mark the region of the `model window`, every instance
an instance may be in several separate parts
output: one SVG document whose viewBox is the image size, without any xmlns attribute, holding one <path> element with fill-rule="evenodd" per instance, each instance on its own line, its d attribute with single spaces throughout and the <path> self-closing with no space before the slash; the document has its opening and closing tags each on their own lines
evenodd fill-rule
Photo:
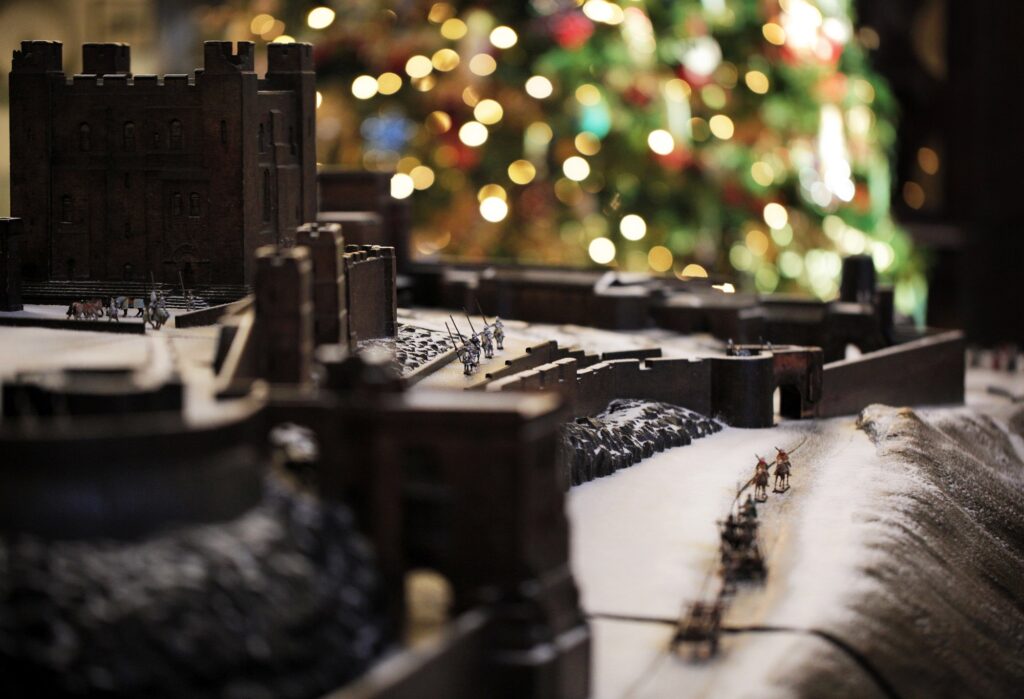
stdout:
<svg viewBox="0 0 1024 699">
<path fill-rule="evenodd" d="M 159 149 L 161 146 L 161 136 L 159 131 L 152 131 L 152 149 Z"/>
<path fill-rule="evenodd" d="M 91 150 L 91 129 L 89 125 L 83 122 L 79 127 L 79 148 L 82 152 Z"/>
<path fill-rule="evenodd" d="M 124 223 L 124 237 L 127 238 L 131 236 L 131 222 L 126 220 Z"/>
<path fill-rule="evenodd" d="M 200 196 L 197 192 L 192 192 L 189 197 L 189 217 L 196 217 L 200 216 Z"/>
<path fill-rule="evenodd" d="M 176 192 L 172 195 L 171 204 L 171 216 L 178 216 L 182 215 L 183 209 L 183 198 L 180 192 Z"/>
<path fill-rule="evenodd" d="M 170 149 L 175 150 L 181 150 L 183 146 L 183 131 L 181 122 L 175 119 L 170 122 L 169 128 L 170 140 Z"/>
<path fill-rule="evenodd" d="M 123 131 L 123 150 L 128 151 L 134 151 L 136 147 L 135 138 L 135 126 L 133 122 L 128 122 L 124 124 Z"/>
<path fill-rule="evenodd" d="M 269 170 L 263 170 L 263 219 L 265 222 L 269 222 L 271 217 L 271 186 Z"/>
<path fill-rule="evenodd" d="M 264 125 L 260 122 L 258 132 L 258 149 L 260 153 L 265 152 L 265 130 Z"/>
<path fill-rule="evenodd" d="M 72 197 L 69 195 L 64 195 L 61 200 L 61 221 L 65 223 L 72 223 Z"/>
</svg>

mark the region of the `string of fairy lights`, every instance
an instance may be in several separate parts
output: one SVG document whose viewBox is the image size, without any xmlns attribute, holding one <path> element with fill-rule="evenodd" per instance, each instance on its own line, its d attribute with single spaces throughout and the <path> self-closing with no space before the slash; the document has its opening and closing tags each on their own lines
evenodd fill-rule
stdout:
<svg viewBox="0 0 1024 699">
<path fill-rule="evenodd" d="M 320 146 L 333 143 L 335 160 L 393 174 L 392 195 L 414 199 L 420 214 L 413 241 L 421 255 L 504 256 L 530 262 L 603 265 L 693 278 L 731 269 L 758 292 L 803 288 L 824 299 L 836 294 L 842 254 L 870 254 L 879 270 L 896 280 L 898 307 L 906 313 L 923 307 L 925 288 L 919 264 L 904 235 L 888 216 L 890 120 L 879 111 L 881 83 L 870 73 L 847 0 L 683 0 L 658 4 L 605 0 L 532 0 L 528 19 L 465 3 L 403 3 L 357 0 L 341 19 L 330 3 L 306 8 L 294 36 L 321 46 L 355 46 L 333 69 L 318 70 L 322 92 L 317 95 Z M 294 41 L 286 23 L 269 10 L 250 17 L 248 31 L 266 41 Z"/>
</svg>

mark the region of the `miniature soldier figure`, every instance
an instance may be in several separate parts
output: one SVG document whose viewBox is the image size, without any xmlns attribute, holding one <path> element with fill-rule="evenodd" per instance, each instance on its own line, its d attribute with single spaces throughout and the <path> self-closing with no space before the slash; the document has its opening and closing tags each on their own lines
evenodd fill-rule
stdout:
<svg viewBox="0 0 1024 699">
<path fill-rule="evenodd" d="M 480 334 L 481 336 L 481 344 L 484 357 L 489 359 L 494 357 L 494 352 L 493 335 L 490 326 L 485 325 Z"/>
<path fill-rule="evenodd" d="M 785 492 L 789 487 L 789 476 L 791 468 L 789 457 L 786 451 L 776 448 L 778 454 L 774 473 L 775 479 L 774 492 Z"/>
<path fill-rule="evenodd" d="M 762 502 L 767 501 L 767 488 L 769 472 L 769 467 L 763 457 L 758 457 L 758 461 L 755 467 L 755 474 L 753 480 L 755 487 L 755 500 Z"/>
<path fill-rule="evenodd" d="M 481 351 L 481 342 L 478 334 L 473 334 L 470 339 L 470 347 L 472 354 L 474 368 L 478 367 L 480 363 Z"/>
<path fill-rule="evenodd" d="M 475 364 L 473 360 L 473 353 L 471 348 L 468 344 L 464 344 L 462 347 L 458 348 L 457 353 L 460 360 L 464 367 L 464 375 L 468 376 L 473 374 L 475 368 Z"/>
<path fill-rule="evenodd" d="M 118 308 L 114 297 L 110 297 L 108 306 L 106 310 L 106 313 L 108 321 L 113 320 L 116 322 L 119 322 Z"/>
<path fill-rule="evenodd" d="M 498 350 L 503 350 L 503 342 L 505 335 L 503 328 L 503 324 L 499 317 L 496 317 L 493 326 L 494 326 L 493 335 Z"/>
</svg>

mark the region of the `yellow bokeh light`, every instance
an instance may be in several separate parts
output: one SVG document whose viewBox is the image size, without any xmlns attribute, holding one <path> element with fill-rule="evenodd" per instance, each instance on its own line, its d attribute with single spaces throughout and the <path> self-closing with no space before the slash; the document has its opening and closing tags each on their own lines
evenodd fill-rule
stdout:
<svg viewBox="0 0 1024 699">
<path fill-rule="evenodd" d="M 503 117 L 503 109 L 498 101 L 491 99 L 483 99 L 474 108 L 474 116 L 477 120 L 486 125 L 492 125 L 498 123 Z"/>
<path fill-rule="evenodd" d="M 664 88 L 665 96 L 670 100 L 678 102 L 685 102 L 689 97 L 692 91 L 690 85 L 685 81 L 679 78 L 674 78 L 667 81 Z"/>
<path fill-rule="evenodd" d="M 673 136 L 667 131 L 663 129 L 657 129 L 650 133 L 647 140 L 649 146 L 652 151 L 660 155 L 669 155 L 675 148 L 675 142 Z"/>
<path fill-rule="evenodd" d="M 428 20 L 435 24 L 439 24 L 452 17 L 455 11 L 451 4 L 444 2 L 438 2 L 431 6 L 428 15 Z"/>
<path fill-rule="evenodd" d="M 667 247 L 659 245 L 651 248 L 648 254 L 648 263 L 652 270 L 656 272 L 665 272 L 672 268 L 673 262 L 673 254 Z"/>
<path fill-rule="evenodd" d="M 431 73 L 433 69 L 433 65 L 429 57 L 422 55 L 414 55 L 408 59 L 405 66 L 405 70 L 408 75 L 413 78 L 421 78 L 425 77 Z"/>
<path fill-rule="evenodd" d="M 272 19 L 268 27 L 260 33 L 261 38 L 267 41 L 270 41 L 284 33 L 286 26 L 284 22 L 278 19 Z"/>
<path fill-rule="evenodd" d="M 601 150 L 601 141 L 595 134 L 585 131 L 578 134 L 574 140 L 574 144 L 577 150 L 582 154 L 588 156 L 596 155 Z"/>
<path fill-rule="evenodd" d="M 444 38 L 454 41 L 460 39 L 466 35 L 468 28 L 465 22 L 457 18 L 449 18 L 441 25 L 440 32 Z"/>
<path fill-rule="evenodd" d="M 250 23 L 250 32 L 256 35 L 261 35 L 271 30 L 273 27 L 275 20 L 273 16 L 263 13 L 255 16 Z"/>
<path fill-rule="evenodd" d="M 475 147 L 482 145 L 488 139 L 488 130 L 484 125 L 476 121 L 469 121 L 462 125 L 458 133 L 459 138 L 466 146 Z"/>
<path fill-rule="evenodd" d="M 619 225 L 619 229 L 622 235 L 627 239 L 633 241 L 641 240 L 646 235 L 647 229 L 646 221 L 641 216 L 634 214 L 628 214 L 622 218 Z"/>
<path fill-rule="evenodd" d="M 909 181 L 904 184 L 902 192 L 905 203 L 911 208 L 916 210 L 922 208 L 926 201 L 926 196 L 923 188 L 917 182 Z"/>
<path fill-rule="evenodd" d="M 774 180 L 775 175 L 774 170 L 767 162 L 761 161 L 757 161 L 751 165 L 751 175 L 756 183 L 764 187 L 771 185 Z"/>
<path fill-rule="evenodd" d="M 750 70 L 745 75 L 745 82 L 748 88 L 753 92 L 757 94 L 765 94 L 768 92 L 770 85 L 768 77 L 763 72 L 756 70 Z"/>
<path fill-rule="evenodd" d="M 553 92 L 553 86 L 550 80 L 544 76 L 536 75 L 529 78 L 525 84 L 525 89 L 528 95 L 536 99 L 544 99 L 550 96 Z"/>
<path fill-rule="evenodd" d="M 501 198 L 495 197 L 489 197 L 480 202 L 479 207 L 480 212 L 483 218 L 491 222 L 499 222 L 505 219 L 508 213 L 509 209 L 507 202 Z"/>
<path fill-rule="evenodd" d="M 575 92 L 576 99 L 584 106 L 594 106 L 600 103 L 601 99 L 601 92 L 594 84 L 587 83 L 578 87 Z"/>
<path fill-rule="evenodd" d="M 386 72 L 377 77 L 378 91 L 384 95 L 391 95 L 397 92 L 402 87 L 402 78 L 398 74 L 391 72 Z"/>
<path fill-rule="evenodd" d="M 784 44 L 786 40 L 785 30 L 778 23 L 770 22 L 763 25 L 762 32 L 767 41 L 775 45 L 780 46 Z"/>
<path fill-rule="evenodd" d="M 516 184 L 523 185 L 530 183 L 536 177 L 536 169 L 532 163 L 527 160 L 521 159 L 515 161 L 509 165 L 508 170 L 509 179 Z"/>
<path fill-rule="evenodd" d="M 489 38 L 491 44 L 500 49 L 509 49 L 517 43 L 518 37 L 515 31 L 509 26 L 502 25 L 495 28 L 491 31 Z"/>
<path fill-rule="evenodd" d="M 708 273 L 704 267 L 695 263 L 690 263 L 683 268 L 679 276 L 697 278 L 708 278 Z"/>
<path fill-rule="evenodd" d="M 425 190 L 434 184 L 435 180 L 435 173 L 430 167 L 423 165 L 419 165 L 411 170 L 409 174 L 413 181 L 415 189 L 420 190 Z"/>
<path fill-rule="evenodd" d="M 938 154 L 934 149 L 927 147 L 923 147 L 918 150 L 917 156 L 918 162 L 923 172 L 930 175 L 935 175 L 938 171 L 940 167 L 940 159 Z"/>
<path fill-rule="evenodd" d="M 321 106 L 323 101 L 323 96 L 321 92 L 320 91 L 316 91 L 316 107 L 318 110 Z"/>
<path fill-rule="evenodd" d="M 507 201 L 507 193 L 503 186 L 494 183 L 489 183 L 480 188 L 478 192 L 478 202 L 488 198 L 497 198 Z"/>
<path fill-rule="evenodd" d="M 591 241 L 588 247 L 588 254 L 593 261 L 599 264 L 606 264 L 614 260 L 616 252 L 614 242 L 605 237 L 597 237 Z"/>
<path fill-rule="evenodd" d="M 566 177 L 574 181 L 579 182 L 584 180 L 590 175 L 590 165 L 585 159 L 579 156 L 572 156 L 563 161 L 563 171 Z"/>
<path fill-rule="evenodd" d="M 428 115 L 425 121 L 426 127 L 435 134 L 439 134 L 447 132 L 452 127 L 452 119 L 445 111 L 435 111 Z"/>
<path fill-rule="evenodd" d="M 553 137 L 553 132 L 551 128 L 547 123 L 538 121 L 530 124 L 527 128 L 524 134 L 524 140 L 531 143 L 542 144 L 550 142 Z"/>
<path fill-rule="evenodd" d="M 378 84 L 376 79 L 369 75 L 361 75 L 354 79 L 351 88 L 352 94 L 358 99 L 366 100 L 371 98 L 378 93 Z"/>
<path fill-rule="evenodd" d="M 768 237 L 763 231 L 756 229 L 751 229 L 745 236 L 746 245 L 755 256 L 763 256 L 768 250 L 770 242 Z"/>
<path fill-rule="evenodd" d="M 734 134 L 735 128 L 733 122 L 728 116 L 722 114 L 718 114 L 711 117 L 709 121 L 709 127 L 713 135 L 722 140 L 729 140 Z"/>
<path fill-rule="evenodd" d="M 397 173 L 392 176 L 390 184 L 391 196 L 398 199 L 403 199 L 409 197 L 415 189 L 413 178 L 409 175 L 404 173 Z"/>
<path fill-rule="evenodd" d="M 436 79 L 434 75 L 428 75 L 421 78 L 412 79 L 412 86 L 417 90 L 421 92 L 426 92 L 432 89 L 436 84 Z"/>
<path fill-rule="evenodd" d="M 295 38 L 289 35 L 283 34 L 276 37 L 271 43 L 286 44 L 295 43 Z"/>
<path fill-rule="evenodd" d="M 495 59 L 488 54 L 480 53 L 473 56 L 469 63 L 470 71 L 476 75 L 483 77 L 492 74 L 496 69 L 497 65 Z"/>
<path fill-rule="evenodd" d="M 764 207 L 763 212 L 763 217 L 767 225 L 773 229 L 780 229 L 786 226 L 788 222 L 788 212 L 782 205 L 775 202 L 771 202 Z"/>
<path fill-rule="evenodd" d="M 329 7 L 323 6 L 319 6 L 310 10 L 306 17 L 307 24 L 311 29 L 318 30 L 323 29 L 329 26 L 334 22 L 336 14 L 334 10 Z"/>
<path fill-rule="evenodd" d="M 418 167 L 421 163 L 417 157 L 411 156 L 407 156 L 400 159 L 397 163 L 395 167 L 398 172 L 402 172 L 408 174 L 416 167 Z"/>
<path fill-rule="evenodd" d="M 460 57 L 458 53 L 452 49 L 448 48 L 443 48 L 432 54 L 431 63 L 435 69 L 442 72 L 447 72 L 452 70 L 457 67 L 460 61 Z"/>
<path fill-rule="evenodd" d="M 463 102 L 468 106 L 473 107 L 481 100 L 476 90 L 471 86 L 467 86 L 462 93 Z"/>
</svg>

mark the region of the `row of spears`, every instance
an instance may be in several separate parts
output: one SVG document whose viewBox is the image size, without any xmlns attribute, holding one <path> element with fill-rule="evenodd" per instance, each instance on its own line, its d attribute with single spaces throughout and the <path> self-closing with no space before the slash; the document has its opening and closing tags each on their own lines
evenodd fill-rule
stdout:
<svg viewBox="0 0 1024 699">
<path fill-rule="evenodd" d="M 454 335 L 451 328 L 445 323 L 450 339 L 463 366 L 465 375 L 472 375 L 480 365 L 481 353 L 486 360 L 494 357 L 495 347 L 499 351 L 504 349 L 503 345 L 505 337 L 504 326 L 499 316 L 493 322 L 489 322 L 478 302 L 477 303 L 484 325 L 481 331 L 477 332 L 467 311 L 463 308 L 471 333 L 468 339 L 462 334 L 451 315 L 449 317 L 455 330 Z M 456 333 L 460 342 L 455 339 Z"/>
<path fill-rule="evenodd" d="M 720 534 L 720 574 L 723 581 L 713 601 L 699 601 L 691 603 L 679 625 L 671 645 L 679 653 L 685 645 L 690 648 L 695 656 L 711 657 L 717 653 L 724 607 L 728 599 L 735 594 L 738 583 L 747 581 L 764 582 L 767 572 L 758 536 L 759 526 L 757 504 L 766 502 L 771 466 L 774 466 L 774 493 L 784 493 L 790 489 L 789 478 L 791 470 L 790 454 L 804 442 L 788 452 L 776 447 L 777 455 L 771 465 L 762 457 L 758 456 L 753 477 L 739 488 L 725 520 L 719 522 Z M 741 495 L 753 485 L 753 494 L 748 492 L 745 500 L 741 502 Z"/>
</svg>

